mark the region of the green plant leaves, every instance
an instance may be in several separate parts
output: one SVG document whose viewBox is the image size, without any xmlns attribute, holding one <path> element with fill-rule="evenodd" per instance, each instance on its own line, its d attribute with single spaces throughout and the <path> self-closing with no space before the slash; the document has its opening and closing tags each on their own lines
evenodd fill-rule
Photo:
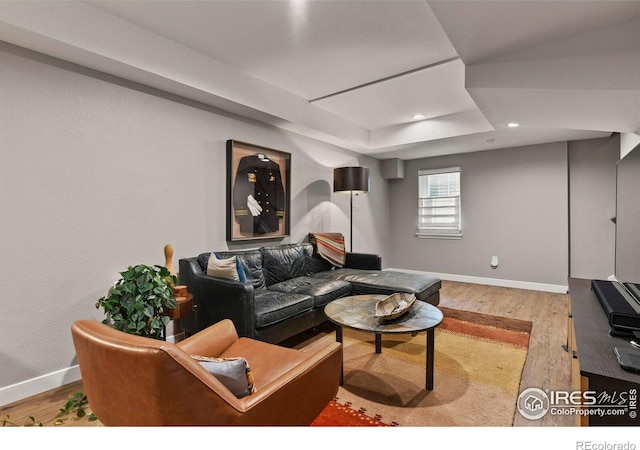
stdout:
<svg viewBox="0 0 640 450">
<path fill-rule="evenodd" d="M 107 323 L 119 330 L 138 335 L 161 339 L 164 329 L 170 320 L 167 314 L 169 310 L 176 307 L 176 302 L 173 287 L 177 282 L 177 277 L 171 275 L 166 267 L 159 266 L 135 265 L 120 273 L 122 277 L 109 291 L 107 296 L 100 298 L 96 304 L 96 309 L 102 307 L 107 317 L 103 323 Z"/>
<path fill-rule="evenodd" d="M 0 424 L 4 427 L 9 426 L 23 426 L 28 427 L 37 426 L 42 427 L 47 423 L 53 423 L 54 426 L 62 425 L 70 418 L 75 420 L 87 417 L 88 421 L 94 421 L 98 418 L 92 413 L 87 416 L 87 409 L 89 405 L 87 396 L 82 392 L 77 392 L 70 395 L 68 400 L 62 408 L 60 408 L 58 414 L 52 418 L 44 422 L 37 422 L 34 416 L 29 416 L 27 421 L 22 425 L 16 423 L 10 420 L 10 416 L 7 414 L 0 420 Z"/>
</svg>

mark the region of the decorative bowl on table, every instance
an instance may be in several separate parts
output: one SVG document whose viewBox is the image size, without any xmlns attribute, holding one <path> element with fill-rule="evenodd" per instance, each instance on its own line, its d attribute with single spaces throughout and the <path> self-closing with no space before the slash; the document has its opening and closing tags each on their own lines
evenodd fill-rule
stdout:
<svg viewBox="0 0 640 450">
<path fill-rule="evenodd" d="M 414 294 L 404 293 L 395 293 L 379 301 L 376 305 L 374 317 L 383 319 L 384 320 L 390 320 L 398 318 L 409 311 L 417 299 Z"/>
</svg>

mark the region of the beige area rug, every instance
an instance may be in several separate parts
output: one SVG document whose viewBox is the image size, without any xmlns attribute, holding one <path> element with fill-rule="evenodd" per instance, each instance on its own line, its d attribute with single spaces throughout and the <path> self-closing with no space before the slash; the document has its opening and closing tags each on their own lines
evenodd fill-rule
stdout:
<svg viewBox="0 0 640 450">
<path fill-rule="evenodd" d="M 445 318 L 435 331 L 435 359 L 434 390 L 425 391 L 425 332 L 417 335 L 383 335 L 382 354 L 374 354 L 374 337 L 371 333 L 344 330 L 344 385 L 340 387 L 336 401 L 386 424 L 400 426 L 512 426 L 522 373 L 527 354 L 531 327 L 531 322 L 450 309 L 441 307 Z M 297 347 L 310 349 L 335 339 L 335 334 L 329 331 L 316 336 Z"/>
</svg>

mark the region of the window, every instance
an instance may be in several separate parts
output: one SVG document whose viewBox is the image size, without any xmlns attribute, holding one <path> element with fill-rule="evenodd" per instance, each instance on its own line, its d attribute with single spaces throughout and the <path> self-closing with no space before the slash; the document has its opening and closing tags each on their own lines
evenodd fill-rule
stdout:
<svg viewBox="0 0 640 450">
<path fill-rule="evenodd" d="M 460 166 L 439 169 L 419 170 L 418 176 L 419 196 L 417 237 L 461 238 L 460 197 Z"/>
</svg>

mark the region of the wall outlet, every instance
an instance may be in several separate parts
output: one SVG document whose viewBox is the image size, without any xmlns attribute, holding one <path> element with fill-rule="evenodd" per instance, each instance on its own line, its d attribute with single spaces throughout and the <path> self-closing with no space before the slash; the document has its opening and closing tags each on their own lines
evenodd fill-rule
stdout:
<svg viewBox="0 0 640 450">
<path fill-rule="evenodd" d="M 490 262 L 492 269 L 496 269 L 497 268 L 499 264 L 498 257 L 496 256 L 492 256 L 491 258 L 491 262 Z"/>
</svg>

